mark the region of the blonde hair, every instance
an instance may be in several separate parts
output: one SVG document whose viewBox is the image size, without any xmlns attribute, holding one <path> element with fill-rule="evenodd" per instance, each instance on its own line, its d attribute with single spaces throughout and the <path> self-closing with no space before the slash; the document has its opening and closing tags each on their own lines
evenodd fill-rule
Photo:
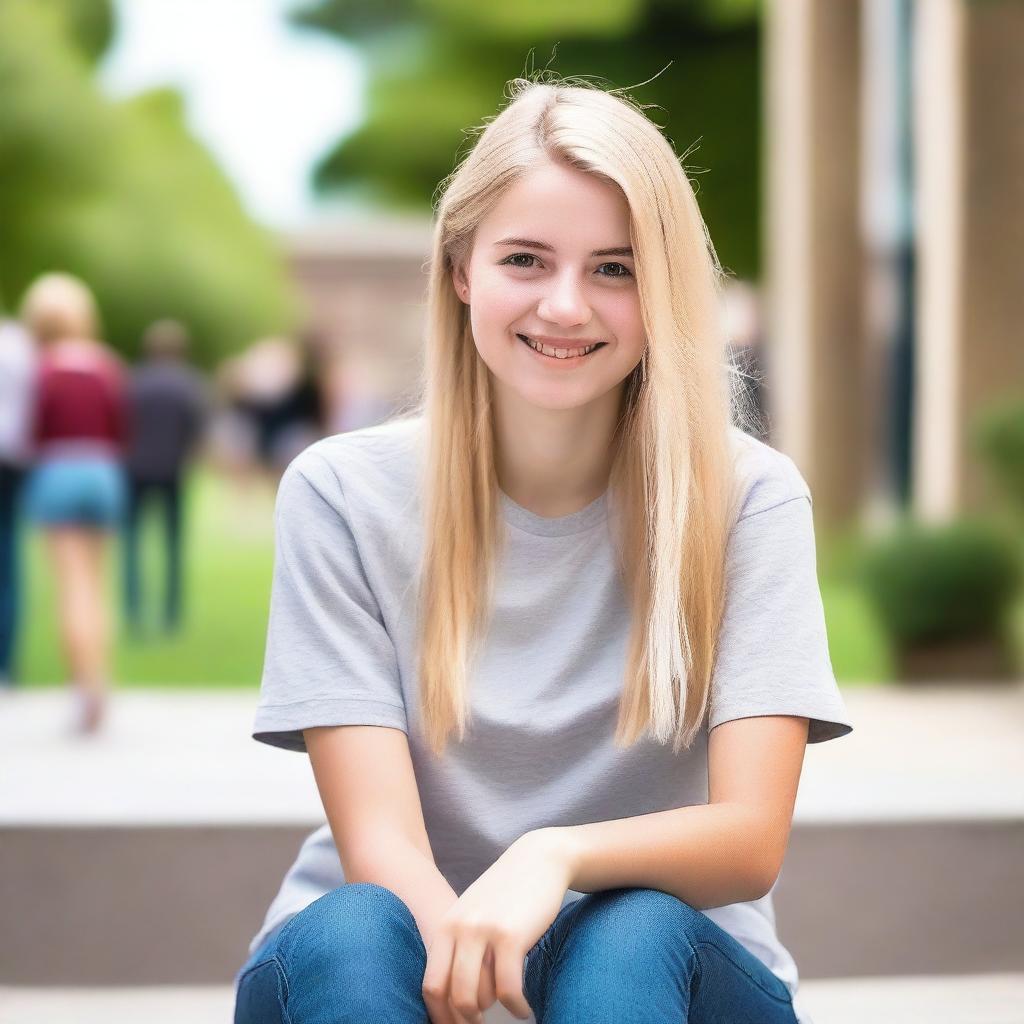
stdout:
<svg viewBox="0 0 1024 1024">
<path fill-rule="evenodd" d="M 505 88 L 510 101 L 482 132 L 472 149 L 442 184 L 436 215 L 427 300 L 426 353 L 421 392 L 409 415 L 423 415 L 426 433 L 422 464 L 424 542 L 418 593 L 420 702 L 424 733 L 433 752 L 441 754 L 453 727 L 462 740 L 470 717 L 468 693 L 471 666 L 487 627 L 494 593 L 494 565 L 504 536 L 496 474 L 490 374 L 474 346 L 468 311 L 453 288 L 452 269 L 468 258 L 477 226 L 507 188 L 538 162 L 553 161 L 590 173 L 619 188 L 629 204 L 641 310 L 648 345 L 643 361 L 626 380 L 609 485 L 609 505 L 618 511 L 616 542 L 619 569 L 631 609 L 631 637 L 614 743 L 629 746 L 649 730 L 657 742 L 690 747 L 706 712 L 725 593 L 725 554 L 736 506 L 730 426 L 735 368 L 727 360 L 719 297 L 724 276 L 686 174 L 667 139 L 636 103 L 577 78 L 551 81 L 517 78 Z"/>
<path fill-rule="evenodd" d="M 69 274 L 55 272 L 41 275 L 28 288 L 22 300 L 19 317 L 26 328 L 41 345 L 72 338 L 98 340 L 99 320 L 96 304 L 91 291 L 80 279 Z"/>
</svg>

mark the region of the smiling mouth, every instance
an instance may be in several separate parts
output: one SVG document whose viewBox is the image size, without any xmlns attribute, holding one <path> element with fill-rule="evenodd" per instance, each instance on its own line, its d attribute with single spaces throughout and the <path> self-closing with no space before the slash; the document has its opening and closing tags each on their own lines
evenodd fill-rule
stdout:
<svg viewBox="0 0 1024 1024">
<path fill-rule="evenodd" d="M 525 335 L 517 334 L 517 338 L 538 355 L 544 358 L 559 362 L 567 362 L 571 363 L 578 362 L 602 348 L 607 344 L 602 341 L 583 349 L 560 349 L 544 346 Z"/>
</svg>

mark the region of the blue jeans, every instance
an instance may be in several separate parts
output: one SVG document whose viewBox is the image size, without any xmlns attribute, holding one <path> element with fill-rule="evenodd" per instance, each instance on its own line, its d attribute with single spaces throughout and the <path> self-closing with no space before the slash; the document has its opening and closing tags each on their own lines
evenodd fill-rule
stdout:
<svg viewBox="0 0 1024 1024">
<path fill-rule="evenodd" d="M 647 888 L 620 888 L 589 894 L 564 907 L 524 960 L 524 993 L 538 1024 L 685 1024 L 794 1024 L 797 1020 L 787 986 L 750 952 L 706 916 L 670 894 Z M 350 883 L 325 894 L 274 931 L 238 972 L 234 1024 L 335 1024 L 346 1020 L 363 1024 L 427 1024 L 429 1019 L 421 992 L 427 954 L 413 916 L 402 900 L 386 888 L 370 883 Z"/>
<path fill-rule="evenodd" d="M 14 466 L 0 463 L 0 685 L 11 683 L 15 674 L 14 670 L 17 629 L 19 622 L 21 590 L 19 548 L 19 498 L 23 475 L 22 471 Z"/>
</svg>

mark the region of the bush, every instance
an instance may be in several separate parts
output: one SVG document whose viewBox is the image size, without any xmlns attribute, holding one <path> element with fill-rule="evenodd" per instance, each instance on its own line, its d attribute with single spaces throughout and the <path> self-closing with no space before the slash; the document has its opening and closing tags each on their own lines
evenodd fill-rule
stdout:
<svg viewBox="0 0 1024 1024">
<path fill-rule="evenodd" d="M 862 564 L 862 583 L 886 633 L 899 646 L 984 638 L 1007 639 L 1010 610 L 1024 574 L 1016 540 L 991 523 L 981 519 L 963 519 L 940 525 L 926 525 L 906 521 L 889 536 L 867 543 Z"/>
<path fill-rule="evenodd" d="M 987 406 L 978 416 L 972 432 L 972 440 L 1000 489 L 1007 496 L 1019 513 L 1024 513 L 1024 396 L 1017 396 Z"/>
</svg>

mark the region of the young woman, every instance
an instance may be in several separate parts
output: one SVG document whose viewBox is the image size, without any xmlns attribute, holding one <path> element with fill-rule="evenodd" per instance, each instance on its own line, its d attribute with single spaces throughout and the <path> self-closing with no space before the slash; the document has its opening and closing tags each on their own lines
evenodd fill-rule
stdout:
<svg viewBox="0 0 1024 1024">
<path fill-rule="evenodd" d="M 724 1024 L 793 1022 L 797 970 L 775 933 L 771 895 L 786 849 L 805 745 L 852 731 L 831 668 L 816 570 L 810 493 L 793 461 L 734 426 L 719 312 L 720 271 L 686 176 L 668 142 L 632 101 L 587 83 L 516 80 L 508 103 L 450 178 L 439 203 L 430 278 L 424 394 L 412 415 L 322 440 L 301 453 L 282 478 L 277 505 L 277 549 L 262 691 L 252 734 L 262 742 L 309 754 L 328 822 L 306 839 L 237 975 L 236 1024 L 416 1021 L 463 1024 L 489 1009 L 546 1024 L 678 1021 Z"/>
<path fill-rule="evenodd" d="M 128 432 L 123 369 L 117 355 L 98 339 L 98 318 L 92 294 L 80 280 L 68 274 L 45 274 L 33 283 L 22 302 L 22 320 L 41 348 L 32 433 L 35 461 L 28 479 L 25 496 L 28 518 L 43 530 L 56 584 L 59 628 L 72 687 L 72 732 L 87 735 L 99 732 L 106 714 L 110 690 L 111 628 L 104 588 L 104 568 L 110 540 L 122 520 L 125 497 L 124 471 L 121 464 Z"/>
</svg>

